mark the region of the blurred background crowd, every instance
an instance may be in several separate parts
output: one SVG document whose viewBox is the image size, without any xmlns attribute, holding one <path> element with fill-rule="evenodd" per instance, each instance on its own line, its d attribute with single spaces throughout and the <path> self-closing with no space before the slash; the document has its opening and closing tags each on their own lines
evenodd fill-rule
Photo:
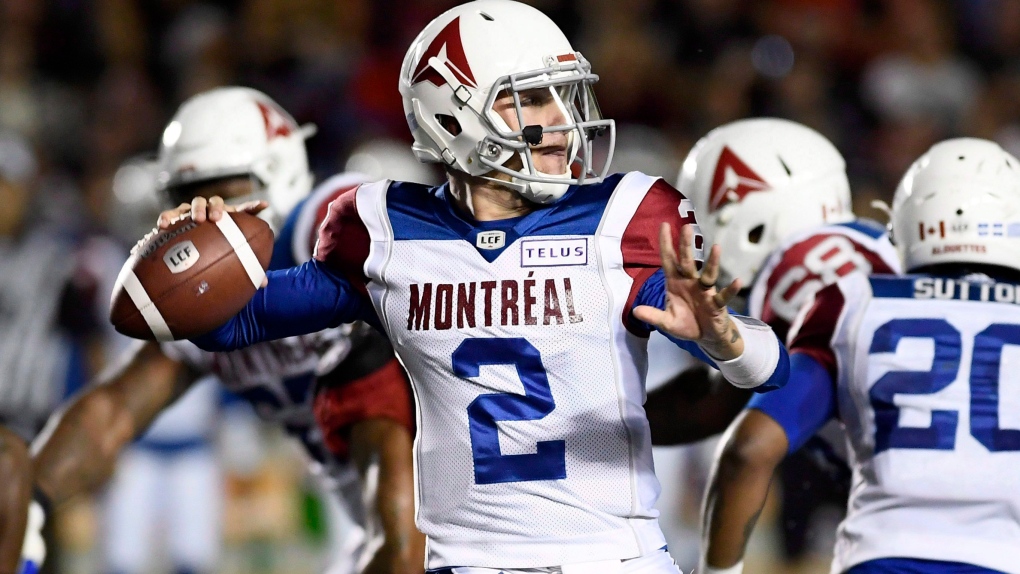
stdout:
<svg viewBox="0 0 1020 574">
<path fill-rule="evenodd" d="M 80 309 L 106 298 L 121 257 L 152 221 L 139 219 L 138 202 L 152 202 L 120 167 L 129 158 L 155 152 L 162 129 L 182 100 L 221 85 L 247 85 L 266 92 L 302 123 L 315 123 L 319 133 L 308 142 L 311 166 L 320 179 L 342 170 L 350 153 L 366 141 L 384 138 L 410 143 L 396 84 L 401 60 L 414 35 L 456 0 L 3 0 L 0 4 L 0 304 L 0 357 L 23 370 L 42 369 L 40 380 L 66 369 L 61 385 L 0 390 L 0 418 L 30 436 L 52 406 L 98 371 L 122 344 Z M 1020 1 L 1002 0 L 529 0 L 559 24 L 601 77 L 596 91 L 604 114 L 620 126 L 615 170 L 638 169 L 674 181 L 683 157 L 697 139 L 717 125 L 748 116 L 779 116 L 810 125 L 833 141 L 846 157 L 857 214 L 882 219 L 870 200 L 889 200 L 904 169 L 935 141 L 964 134 L 992 139 L 1020 156 Z M 269 454 L 227 470 L 223 535 L 228 543 L 218 571 L 305 572 L 301 556 L 317 552 L 315 494 L 307 492 L 291 460 L 298 455 L 258 429 Z M 819 523 L 779 509 L 766 514 L 785 517 L 760 535 L 754 550 L 805 572 L 824 570 L 828 523 L 838 519 L 838 508 Z M 680 449 L 677 460 L 659 465 L 676 525 L 675 554 L 696 543 L 698 506 L 707 448 Z M 86 503 L 65 513 L 63 568 L 68 571 L 100 571 L 101 521 Z M 19 322 L 40 319 L 57 325 L 42 358 L 14 359 Z M 55 240 L 47 260 L 19 261 L 17 244 L 43 230 Z M 797 506 L 797 493 L 818 482 L 813 470 L 784 471 L 786 507 Z M 42 286 L 53 292 L 44 309 L 37 308 Z M 42 270 L 35 283 L 25 277 Z"/>
</svg>

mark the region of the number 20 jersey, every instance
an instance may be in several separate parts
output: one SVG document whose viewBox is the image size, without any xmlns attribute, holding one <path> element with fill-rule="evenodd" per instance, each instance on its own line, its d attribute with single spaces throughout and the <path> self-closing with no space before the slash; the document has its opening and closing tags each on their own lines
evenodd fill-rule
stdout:
<svg viewBox="0 0 1020 574">
<path fill-rule="evenodd" d="M 854 274 L 821 291 L 793 333 L 792 352 L 807 352 L 836 374 L 838 411 L 849 437 L 853 476 L 847 516 L 838 531 L 833 568 L 834 574 L 865 561 L 890 556 L 966 563 L 1010 573 L 1020 573 L 1020 304 L 1020 287 L 976 276 L 963 280 L 922 276 L 863 276 Z"/>
<path fill-rule="evenodd" d="M 428 568 L 458 566 L 525 568 L 638 557 L 665 545 L 653 506 L 660 490 L 652 469 L 649 429 L 643 408 L 647 334 L 630 325 L 629 308 L 643 282 L 659 268 L 658 235 L 660 222 L 671 222 L 676 242 L 680 226 L 694 222 L 693 208 L 677 191 L 656 178 L 632 173 L 610 177 L 603 183 L 572 187 L 560 201 L 522 217 L 511 228 L 491 229 L 459 219 L 444 196 L 448 189 L 386 182 L 365 185 L 334 203 L 321 231 L 315 258 L 345 274 L 370 300 L 411 379 L 416 396 L 418 431 L 415 447 L 419 528 L 428 536 Z"/>
</svg>

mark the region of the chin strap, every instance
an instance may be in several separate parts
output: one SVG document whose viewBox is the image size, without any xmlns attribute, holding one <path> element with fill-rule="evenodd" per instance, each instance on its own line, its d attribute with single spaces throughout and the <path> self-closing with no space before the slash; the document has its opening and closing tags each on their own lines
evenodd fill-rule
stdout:
<svg viewBox="0 0 1020 574">
<path fill-rule="evenodd" d="M 518 193 L 528 200 L 541 204 L 551 203 L 563 196 L 569 188 L 569 184 L 539 182 L 529 181 L 514 177 L 509 181 L 486 176 L 478 176 L 482 179 L 512 190 Z M 547 174 L 539 172 L 542 176 L 551 177 L 559 177 Z M 471 206 L 470 195 L 467 202 Z"/>
<path fill-rule="evenodd" d="M 514 178 L 510 181 L 505 180 L 482 175 L 483 176 L 478 176 L 479 178 L 510 189 L 524 195 L 528 194 L 529 182 L 524 181 Z"/>
<path fill-rule="evenodd" d="M 533 201 L 543 204 L 552 203 L 564 195 L 569 187 L 569 184 L 552 183 L 542 182 L 529 182 L 529 191 L 524 195 Z"/>
</svg>

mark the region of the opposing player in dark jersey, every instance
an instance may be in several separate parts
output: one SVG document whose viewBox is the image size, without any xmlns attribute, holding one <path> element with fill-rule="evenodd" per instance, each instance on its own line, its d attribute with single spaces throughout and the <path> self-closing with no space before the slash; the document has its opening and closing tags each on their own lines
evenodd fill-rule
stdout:
<svg viewBox="0 0 1020 574">
<path fill-rule="evenodd" d="M 249 401 L 261 417 L 277 423 L 304 445 L 312 471 L 332 493 L 329 504 L 345 506 L 361 531 L 347 533 L 346 540 L 355 543 L 334 556 L 329 573 L 346 574 L 371 568 L 410 573 L 422 571 L 423 539 L 413 526 L 413 488 L 411 458 L 413 411 L 406 379 L 384 338 L 355 325 L 262 344 L 236 353 L 205 353 L 187 342 L 142 344 L 125 357 L 118 369 L 76 399 L 52 424 L 34 456 L 35 482 L 42 497 L 56 503 L 93 488 L 108 478 L 119 450 L 146 430 L 150 422 L 203 374 L 215 373 L 227 388 Z M 330 201 L 364 179 L 358 175 L 333 177 L 308 196 L 312 184 L 303 141 L 310 134 L 264 94 L 245 88 L 223 88 L 201 94 L 184 103 L 165 130 L 160 151 L 160 186 L 173 198 L 216 195 L 235 201 L 253 201 L 270 207 L 264 214 L 278 233 L 271 268 L 288 268 L 309 257 L 316 230 Z M 343 398 L 343 416 L 329 416 L 337 394 Z M 331 426 L 325 436 L 316 423 L 316 407 Z M 325 388 L 325 403 L 315 405 L 316 384 Z M 361 482 L 372 466 L 377 480 Z"/>
</svg>

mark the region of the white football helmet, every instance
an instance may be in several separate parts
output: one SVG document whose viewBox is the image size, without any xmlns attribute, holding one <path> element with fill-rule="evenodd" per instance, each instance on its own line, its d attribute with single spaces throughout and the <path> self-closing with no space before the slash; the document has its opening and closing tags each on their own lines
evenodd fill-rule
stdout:
<svg viewBox="0 0 1020 574">
<path fill-rule="evenodd" d="M 158 156 L 159 167 L 158 186 L 172 197 L 176 195 L 173 189 L 207 180 L 235 176 L 251 175 L 258 183 L 255 196 L 243 199 L 266 199 L 270 206 L 263 217 L 272 224 L 279 224 L 312 187 L 313 176 L 309 169 L 304 140 L 315 132 L 313 126 L 298 126 L 294 119 L 268 96 L 253 89 L 241 87 L 224 87 L 201 93 L 184 102 L 164 130 Z M 187 202 L 190 197 L 176 198 Z"/>
<path fill-rule="evenodd" d="M 150 154 L 131 157 L 123 162 L 114 174 L 110 199 L 110 208 L 114 215 L 108 222 L 112 232 L 126 244 L 132 244 L 152 229 L 153 224 L 164 207 L 164 201 L 157 189 L 157 180 L 159 167 L 156 158 Z"/>
<path fill-rule="evenodd" d="M 415 141 L 412 149 L 420 161 L 442 163 L 473 176 L 481 176 L 494 170 L 512 176 L 511 182 L 500 181 L 534 202 L 549 203 L 564 195 L 569 185 L 600 182 L 608 172 L 615 135 L 614 121 L 602 118 L 591 87 L 599 78 L 591 72 L 590 64 L 575 50 L 552 20 L 535 8 L 510 0 L 477 0 L 453 8 L 432 21 L 413 42 L 404 59 L 399 82 L 406 117 Z M 523 123 L 518 92 L 538 88 L 549 88 L 567 123 L 538 130 Z M 548 132 L 567 132 L 569 163 L 564 174 L 549 174 L 536 171 L 528 148 Z M 513 131 L 492 107 L 495 100 L 503 92 L 514 96 L 520 130 Z M 610 139 L 610 153 L 599 171 L 593 166 L 592 139 L 607 132 Z M 505 165 L 516 153 L 524 166 L 518 170 Z M 459 133 L 452 133 L 441 125 L 452 118 L 459 126 Z M 577 171 L 570 168 L 577 161 Z"/>
<path fill-rule="evenodd" d="M 897 187 L 892 206 L 893 239 L 908 271 L 931 265 L 951 263 L 976 263 L 1020 269 L 1020 161 L 992 141 L 973 138 L 959 138 L 939 142 L 912 164 Z"/>
<path fill-rule="evenodd" d="M 677 187 L 682 194 L 692 200 L 698 222 L 706 239 L 705 253 L 712 243 L 722 247 L 720 280 L 723 285 L 738 277 L 748 287 L 769 254 L 791 233 L 825 224 L 853 220 L 849 185 L 845 171 L 845 161 L 833 144 L 817 132 L 803 125 L 782 119 L 759 118 L 736 121 L 712 130 L 696 144 L 684 161 Z"/>
<path fill-rule="evenodd" d="M 367 141 L 357 146 L 347 159 L 344 169 L 346 173 L 364 174 L 367 181 L 376 181 L 386 179 L 432 185 L 438 184 L 438 173 L 434 166 L 419 162 L 405 143 L 385 138 L 380 138 Z"/>
</svg>

